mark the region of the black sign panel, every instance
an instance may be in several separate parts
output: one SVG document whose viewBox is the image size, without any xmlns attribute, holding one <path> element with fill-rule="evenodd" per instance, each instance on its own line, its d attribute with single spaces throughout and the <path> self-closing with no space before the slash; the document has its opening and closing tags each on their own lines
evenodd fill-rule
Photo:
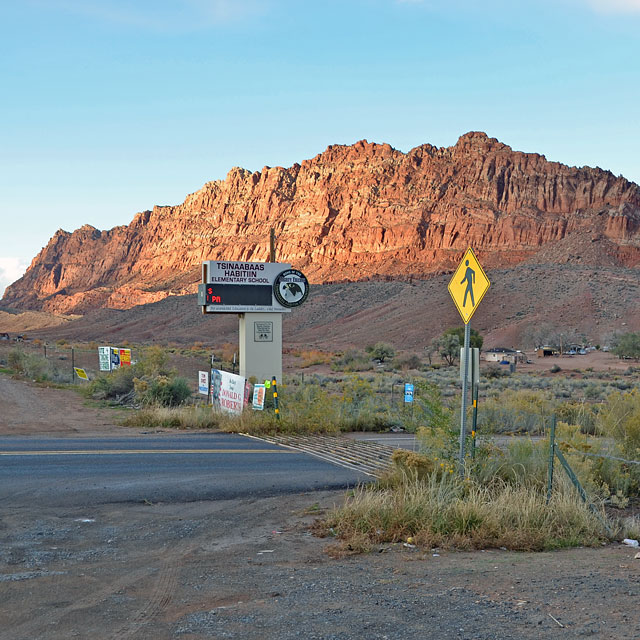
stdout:
<svg viewBox="0 0 640 640">
<path fill-rule="evenodd" d="M 249 286 L 245 285 L 221 284 L 207 284 L 205 291 L 205 304 L 214 306 L 217 305 L 223 306 L 228 305 L 245 305 L 268 306 L 272 305 L 272 285 L 253 285 Z"/>
</svg>

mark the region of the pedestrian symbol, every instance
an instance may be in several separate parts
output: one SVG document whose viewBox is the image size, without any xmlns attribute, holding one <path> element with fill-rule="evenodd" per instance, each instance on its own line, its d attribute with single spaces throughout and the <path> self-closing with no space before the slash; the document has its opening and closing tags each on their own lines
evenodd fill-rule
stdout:
<svg viewBox="0 0 640 640">
<path fill-rule="evenodd" d="M 463 284 L 466 280 L 467 284 L 465 291 L 463 303 L 463 307 L 466 307 L 467 297 L 469 293 L 471 300 L 471 307 L 475 306 L 474 298 L 473 293 L 473 286 L 475 283 L 475 272 L 469 265 L 469 259 L 465 260 L 465 264 L 467 267 L 464 277 L 460 284 Z"/>
<path fill-rule="evenodd" d="M 469 247 L 447 287 L 465 324 L 467 324 L 491 284 L 474 254 L 473 250 Z"/>
</svg>

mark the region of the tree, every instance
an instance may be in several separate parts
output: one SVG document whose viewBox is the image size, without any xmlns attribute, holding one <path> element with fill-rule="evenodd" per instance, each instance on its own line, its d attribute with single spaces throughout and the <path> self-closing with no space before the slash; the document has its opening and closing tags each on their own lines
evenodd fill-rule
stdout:
<svg viewBox="0 0 640 640">
<path fill-rule="evenodd" d="M 374 345 L 371 345 L 366 348 L 367 352 L 371 355 L 371 357 L 381 363 L 383 363 L 385 360 L 393 358 L 395 355 L 395 350 L 392 345 L 383 342 L 379 342 Z"/>
<path fill-rule="evenodd" d="M 637 360 L 640 359 L 640 333 L 634 333 L 630 332 L 630 333 L 623 334 L 617 337 L 613 350 L 613 353 L 619 357 L 633 358 Z"/>
<path fill-rule="evenodd" d="M 470 328 L 470 348 L 476 348 L 481 349 L 483 344 L 483 338 L 477 330 Z M 464 345 L 464 341 L 465 327 L 456 327 L 454 328 L 450 328 L 445 331 L 443 335 L 454 335 L 458 337 L 459 343 L 462 347 Z"/>
<path fill-rule="evenodd" d="M 449 333 L 449 334 L 446 333 L 438 338 L 434 339 L 432 343 L 436 351 L 449 366 L 452 366 L 459 357 L 460 345 L 460 341 L 457 335 Z"/>
</svg>

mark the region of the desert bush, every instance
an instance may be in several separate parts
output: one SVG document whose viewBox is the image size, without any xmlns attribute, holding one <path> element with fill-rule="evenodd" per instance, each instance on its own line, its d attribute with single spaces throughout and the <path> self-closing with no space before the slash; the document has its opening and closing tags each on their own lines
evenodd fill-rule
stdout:
<svg viewBox="0 0 640 640">
<path fill-rule="evenodd" d="M 633 358 L 637 360 L 640 359 L 640 333 L 636 333 L 630 332 L 617 336 L 614 347 L 612 351 L 619 357 Z"/>
<path fill-rule="evenodd" d="M 144 369 L 140 364 L 131 366 L 123 367 L 107 373 L 103 373 L 95 378 L 85 389 L 85 393 L 91 397 L 101 400 L 117 400 L 125 396 L 129 396 L 133 397 L 134 387 L 134 379 L 144 376 Z"/>
<path fill-rule="evenodd" d="M 555 409 L 555 414 L 559 420 L 567 423 L 570 425 L 578 425 L 583 433 L 592 434 L 596 434 L 596 412 L 593 406 L 582 402 L 562 402 Z"/>
<path fill-rule="evenodd" d="M 373 363 L 368 355 L 360 351 L 353 349 L 349 349 L 342 354 L 336 356 L 331 363 L 331 369 L 334 371 L 352 372 L 372 370 L 374 367 Z"/>
<path fill-rule="evenodd" d="M 147 405 L 157 405 L 165 407 L 175 407 L 184 403 L 186 399 L 190 397 L 192 393 L 188 383 L 184 378 L 178 377 L 170 378 L 166 376 L 157 376 L 148 383 L 143 390 L 142 386 L 138 385 L 136 392 L 137 400 Z"/>
<path fill-rule="evenodd" d="M 392 467 L 383 474 L 378 483 L 380 488 L 388 488 L 401 486 L 410 482 L 421 481 L 433 474 L 438 476 L 455 472 L 455 464 L 449 460 L 441 459 L 424 454 L 403 449 L 396 449 L 391 456 Z"/>
<path fill-rule="evenodd" d="M 546 487 L 549 455 L 549 445 L 548 441 L 535 442 L 527 438 L 519 438 L 510 443 L 506 448 L 498 448 L 488 444 L 477 448 L 475 460 L 470 463 L 470 474 L 477 481 L 483 485 L 490 486 L 497 482 L 539 491 L 543 491 Z"/>
<path fill-rule="evenodd" d="M 396 357 L 393 362 L 393 369 L 408 370 L 412 369 L 416 370 L 420 369 L 422 364 L 420 358 L 415 354 L 407 354 L 400 356 Z"/>
<path fill-rule="evenodd" d="M 613 439 L 622 455 L 632 460 L 640 460 L 640 392 L 636 389 L 626 393 L 614 392 L 607 398 L 607 402 L 600 408 L 597 421 L 600 432 Z"/>
<path fill-rule="evenodd" d="M 7 358 L 7 363 L 10 368 L 17 373 L 21 373 L 24 368 L 25 354 L 22 350 L 18 349 L 13 349 L 8 353 Z"/>
<path fill-rule="evenodd" d="M 302 359 L 298 366 L 301 368 L 306 368 L 311 366 L 330 363 L 333 355 L 317 350 L 307 350 L 305 351 L 300 351 L 298 355 Z"/>
<path fill-rule="evenodd" d="M 487 433 L 542 433 L 554 406 L 551 398 L 548 393 L 540 391 L 518 390 L 506 389 L 497 396 L 489 398 L 482 402 L 478 411 L 478 430 Z"/>
<path fill-rule="evenodd" d="M 498 364 L 494 364 L 490 364 L 484 369 L 483 374 L 487 379 L 493 379 L 501 377 L 506 374 L 505 373 Z"/>
<path fill-rule="evenodd" d="M 387 343 L 382 342 L 378 342 L 373 345 L 366 346 L 366 350 L 368 354 L 369 352 L 370 357 L 376 360 L 380 363 L 383 363 L 384 361 L 392 359 L 395 355 L 395 350 L 393 346 Z"/>
<path fill-rule="evenodd" d="M 602 524 L 572 491 L 556 491 L 550 504 L 546 505 L 545 494 L 527 487 L 495 482 L 487 487 L 470 479 L 464 480 L 456 474 L 432 474 L 388 489 L 375 486 L 361 487 L 345 499 L 344 504 L 333 510 L 323 523 L 324 531 L 332 530 L 342 542 L 357 551 L 365 551 L 378 543 L 401 542 L 410 537 L 415 544 L 425 548 L 438 547 L 477 548 L 504 547 L 515 550 L 540 550 L 581 545 L 595 545 L 607 538 Z"/>
<path fill-rule="evenodd" d="M 140 357 L 138 359 L 136 373 L 149 376 L 167 376 L 175 373 L 168 368 L 169 357 L 166 349 L 159 346 L 150 346 L 143 350 Z"/>
<path fill-rule="evenodd" d="M 584 488 L 590 496 L 608 500 L 616 506 L 624 506 L 630 496 L 637 495 L 640 485 L 640 470 L 637 465 L 627 464 L 616 456 L 610 457 L 609 442 L 598 437 L 591 437 L 582 433 L 579 426 L 558 422 L 556 440 Z"/>
<path fill-rule="evenodd" d="M 185 379 L 176 376 L 176 372 L 168 367 L 168 360 L 167 349 L 157 346 L 152 346 L 143 350 L 136 364 L 129 366 L 121 367 L 110 372 L 102 373 L 91 382 L 86 388 L 85 393 L 94 399 L 109 400 L 119 402 L 137 402 L 143 404 L 157 404 L 163 406 L 177 406 L 186 400 L 192 393 L 188 383 Z"/>
<path fill-rule="evenodd" d="M 56 378 L 46 358 L 33 353 L 27 353 L 20 349 L 12 349 L 7 356 L 7 363 L 9 368 L 16 374 L 38 382 L 42 382 Z"/>
</svg>

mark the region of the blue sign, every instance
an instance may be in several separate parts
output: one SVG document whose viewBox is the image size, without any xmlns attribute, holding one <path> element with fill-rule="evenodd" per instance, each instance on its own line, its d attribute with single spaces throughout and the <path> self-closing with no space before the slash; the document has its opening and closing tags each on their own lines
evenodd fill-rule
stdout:
<svg viewBox="0 0 640 640">
<path fill-rule="evenodd" d="M 414 385 L 411 383 L 405 383 L 404 388 L 404 402 L 407 403 L 412 403 L 414 398 Z"/>
</svg>

